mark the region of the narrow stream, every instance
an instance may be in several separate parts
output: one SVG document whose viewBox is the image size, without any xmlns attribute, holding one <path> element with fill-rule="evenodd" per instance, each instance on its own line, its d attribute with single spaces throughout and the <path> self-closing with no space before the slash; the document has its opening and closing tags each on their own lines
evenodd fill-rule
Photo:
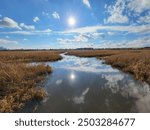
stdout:
<svg viewBox="0 0 150 130">
<path fill-rule="evenodd" d="M 118 70 L 111 67 L 110 65 L 102 64 L 102 61 L 95 58 L 81 58 L 73 56 L 63 55 L 63 59 L 56 62 L 52 62 L 46 63 L 53 67 L 53 73 L 47 78 L 46 85 L 46 89 L 49 95 L 49 97 L 45 100 L 39 104 L 34 112 L 49 112 L 53 113 L 58 112 L 94 112 L 92 113 L 99 112 L 150 112 L 150 87 L 148 84 L 136 80 L 129 74 L 124 73 Z"/>
</svg>

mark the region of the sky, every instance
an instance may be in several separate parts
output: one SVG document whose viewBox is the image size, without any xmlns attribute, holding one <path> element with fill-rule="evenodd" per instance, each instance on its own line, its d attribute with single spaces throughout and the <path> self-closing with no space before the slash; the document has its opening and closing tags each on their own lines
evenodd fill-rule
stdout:
<svg viewBox="0 0 150 130">
<path fill-rule="evenodd" d="M 150 0 L 0 0 L 0 47 L 11 49 L 64 49 L 89 47 L 96 48 L 113 48 L 150 47 Z"/>
</svg>

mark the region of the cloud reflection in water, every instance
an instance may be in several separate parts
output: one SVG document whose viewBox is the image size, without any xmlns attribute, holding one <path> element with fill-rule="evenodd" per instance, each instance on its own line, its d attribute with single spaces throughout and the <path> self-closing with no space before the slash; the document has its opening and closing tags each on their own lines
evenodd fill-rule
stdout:
<svg viewBox="0 0 150 130">
<path fill-rule="evenodd" d="M 76 96 L 73 98 L 73 102 L 77 104 L 84 104 L 85 103 L 84 99 L 85 101 L 85 95 L 88 93 L 89 89 L 90 88 L 86 88 L 82 93 L 80 96 Z"/>
<path fill-rule="evenodd" d="M 123 73 L 116 69 L 115 69 L 108 65 L 102 64 L 102 61 L 98 60 L 95 58 L 78 58 L 80 57 L 61 55 L 64 57 L 62 61 L 54 62 L 49 64 L 55 69 L 61 71 L 64 70 L 63 75 L 59 79 L 54 77 L 55 84 L 60 86 L 61 91 L 59 90 L 62 95 L 61 96 L 66 98 L 70 100 L 67 101 L 71 101 L 76 104 L 81 105 L 79 104 L 91 103 L 95 102 L 98 106 L 100 102 L 105 111 L 106 107 L 108 107 L 114 111 L 114 108 L 110 108 L 114 106 L 121 110 L 127 105 L 132 110 L 133 108 L 133 112 L 150 112 L 150 88 L 148 84 L 135 80 L 131 75 Z M 60 76 L 60 72 L 58 71 L 58 75 Z M 53 86 L 53 83 L 51 83 L 51 86 Z M 71 92 L 68 94 L 67 91 Z M 63 94 L 63 90 L 64 92 L 66 94 Z M 64 73 L 65 71 L 68 73 Z M 68 97 L 67 94 L 70 95 Z M 65 78 L 66 75 L 66 80 Z M 80 90 L 75 90 L 78 89 Z"/>
</svg>

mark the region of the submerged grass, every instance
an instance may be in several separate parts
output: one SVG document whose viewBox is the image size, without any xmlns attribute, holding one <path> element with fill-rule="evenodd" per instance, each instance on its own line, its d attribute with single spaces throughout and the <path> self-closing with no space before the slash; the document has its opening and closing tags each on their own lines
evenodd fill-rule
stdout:
<svg viewBox="0 0 150 130">
<path fill-rule="evenodd" d="M 104 59 L 106 64 L 109 64 L 125 72 L 128 72 L 134 75 L 136 79 L 148 82 L 150 85 L 150 50 L 138 49 L 140 50 L 95 50 L 71 51 L 68 52 L 69 55 L 74 55 L 82 57 L 97 57 L 99 59 Z"/>
<path fill-rule="evenodd" d="M 51 67 L 43 64 L 33 65 L 25 63 L 28 62 L 52 61 L 61 59 L 61 57 L 58 52 L 47 52 L 49 51 L 41 52 L 36 51 L 38 52 L 16 51 L 7 51 L 5 52 L 0 52 L 0 112 L 14 112 L 19 109 L 23 107 L 26 103 L 26 102 L 31 100 L 33 99 L 38 100 L 38 101 L 43 99 L 46 95 L 46 91 L 42 88 L 43 86 L 42 82 L 44 81 L 46 75 L 50 73 L 52 71 Z"/>
</svg>

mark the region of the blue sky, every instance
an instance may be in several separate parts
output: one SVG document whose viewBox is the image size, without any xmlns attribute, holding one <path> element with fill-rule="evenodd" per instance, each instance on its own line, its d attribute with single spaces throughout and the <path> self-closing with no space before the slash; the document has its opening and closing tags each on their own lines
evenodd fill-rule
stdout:
<svg viewBox="0 0 150 130">
<path fill-rule="evenodd" d="M 17 49 L 21 48 L 28 49 L 38 49 L 61 48 L 78 48 L 83 47 L 104 48 L 108 48 L 145 47 L 150 46 L 150 0 L 0 0 L 0 47 L 3 47 L 13 49 Z M 71 23 L 69 19 L 73 19 Z"/>
</svg>

